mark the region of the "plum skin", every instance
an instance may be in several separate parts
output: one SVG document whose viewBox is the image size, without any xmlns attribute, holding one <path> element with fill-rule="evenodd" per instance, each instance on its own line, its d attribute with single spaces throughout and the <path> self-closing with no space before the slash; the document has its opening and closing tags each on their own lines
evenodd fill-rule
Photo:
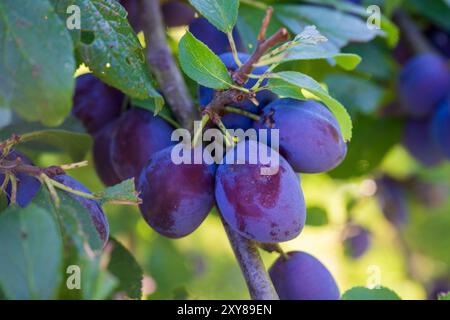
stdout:
<svg viewBox="0 0 450 320">
<path fill-rule="evenodd" d="M 272 149 L 272 156 L 279 156 L 279 165 L 278 172 L 273 175 L 261 175 L 261 170 L 263 166 L 258 158 L 257 164 L 249 164 L 249 145 L 253 151 L 257 148 L 269 148 L 265 145 L 254 141 L 242 141 L 246 148 L 245 163 L 219 164 L 216 173 L 215 196 L 218 207 L 225 221 L 236 231 L 246 238 L 266 243 L 276 243 L 293 239 L 299 235 L 305 223 L 306 213 L 305 204 L 299 178 L 284 158 Z"/>
<path fill-rule="evenodd" d="M 147 163 L 152 155 L 158 151 L 175 144 L 171 139 L 171 135 L 173 127 L 160 117 L 153 115 L 150 111 L 139 108 L 134 108 L 127 111 L 118 121 L 112 134 L 112 139 L 110 153 L 114 170 L 119 178 L 123 180 L 134 177 L 138 178 L 142 169 Z"/>
<path fill-rule="evenodd" d="M 431 135 L 434 145 L 446 159 L 450 159 L 450 96 L 439 107 L 436 111 L 432 119 L 431 126 Z"/>
<path fill-rule="evenodd" d="M 214 165 L 200 164 L 174 164 L 171 158 L 172 147 L 167 147 L 153 155 L 147 166 L 142 171 L 137 186 L 143 200 L 140 206 L 141 213 L 148 224 L 155 230 L 166 237 L 175 238 L 183 237 L 195 231 L 211 210 L 214 204 L 214 176 L 215 170 Z"/>
<path fill-rule="evenodd" d="M 254 113 L 257 113 L 269 102 L 276 98 L 275 94 L 268 90 L 264 90 L 256 93 L 256 99 L 259 103 L 259 106 L 254 105 L 249 99 L 236 104 L 232 106 Z M 226 128 L 235 129 L 241 128 L 245 130 L 252 126 L 253 120 L 245 116 L 233 113 L 227 113 L 221 118 Z M 198 86 L 198 92 L 199 102 L 202 107 L 206 107 L 212 100 L 214 96 L 214 89 L 209 88 L 202 86 Z M 231 52 L 227 52 L 220 55 L 219 57 L 230 72 L 239 69 Z M 267 71 L 268 67 L 264 66 L 256 67 L 252 72 L 252 74 L 261 75 Z M 242 63 L 245 63 L 250 57 L 250 55 L 243 53 L 238 53 L 238 56 Z M 251 79 L 243 86 L 248 89 L 249 89 L 255 85 L 257 81 L 256 79 Z M 262 87 L 268 82 L 265 80 L 261 84 Z"/>
<path fill-rule="evenodd" d="M 76 84 L 75 93 L 73 99 L 73 105 L 72 114 L 81 121 L 83 125 L 89 133 L 93 134 L 115 119 L 120 116 L 124 99 L 124 94 L 118 90 L 107 85 L 91 74 L 83 74 L 76 79 Z"/>
<path fill-rule="evenodd" d="M 445 60 L 438 55 L 430 53 L 417 55 L 407 62 L 400 74 L 398 87 L 400 100 L 405 111 L 411 116 L 417 118 L 425 117 L 431 113 L 440 100 L 444 98 L 447 93 L 450 86 L 450 72 Z"/>
<path fill-rule="evenodd" d="M 377 182 L 377 198 L 381 208 L 383 214 L 388 221 L 395 226 L 400 227 L 406 224 L 409 215 L 407 202 L 406 195 L 402 187 L 399 182 L 390 176 L 384 175 Z"/>
<path fill-rule="evenodd" d="M 315 101 L 310 100 L 302 101 L 288 98 L 275 100 L 264 108 L 260 120 L 254 124 L 254 129 L 279 129 L 280 143 L 280 152 L 291 165 L 296 172 L 311 173 L 317 173 L 329 171 L 339 165 L 345 157 L 347 152 L 347 146 L 343 139 L 339 125 L 331 112 L 323 105 Z"/>
<path fill-rule="evenodd" d="M 103 183 L 107 186 L 111 186 L 117 184 L 121 181 L 117 174 L 114 170 L 111 157 L 111 134 L 115 127 L 117 120 L 115 120 L 103 128 L 98 132 L 94 135 L 93 152 L 93 160 L 96 171 L 99 177 Z"/>
<path fill-rule="evenodd" d="M 403 134 L 402 143 L 411 156 L 424 166 L 427 167 L 431 167 L 439 165 L 443 160 L 443 156 L 439 149 L 433 141 L 432 128 L 431 129 L 432 124 L 430 119 L 408 119 L 405 125 Z"/>
<path fill-rule="evenodd" d="M 193 20 L 189 25 L 189 31 L 199 40 L 209 47 L 215 54 L 219 55 L 223 53 L 231 51 L 228 39 L 225 33 L 219 30 L 206 19 L 202 17 L 200 17 Z M 233 29 L 233 37 L 235 41 L 237 50 L 240 51 L 245 51 L 245 48 L 242 42 L 236 29 Z"/>
<path fill-rule="evenodd" d="M 16 203 L 22 207 L 26 207 L 30 203 L 33 198 L 38 192 L 40 188 L 41 184 L 39 180 L 34 177 L 24 173 L 17 173 L 16 176 L 17 184 Z M 31 160 L 23 154 L 16 150 L 11 150 L 5 159 L 12 161 L 20 157 L 23 164 L 33 165 Z M 7 201 L 10 205 L 10 200 L 12 189 L 11 182 L 8 182 L 6 187 L 5 192 L 7 196 Z M 0 174 L 0 185 L 2 185 L 4 181 L 4 175 Z"/>
<path fill-rule="evenodd" d="M 76 200 L 85 208 L 86 208 L 91 217 L 93 223 L 100 237 L 104 244 L 106 243 L 109 237 L 109 226 L 108 221 L 101 207 L 97 201 L 79 196 L 69 192 L 66 192 L 69 196 Z M 65 174 L 55 176 L 53 179 L 71 188 L 82 192 L 91 194 L 90 190 L 88 189 L 81 183 L 72 177 Z"/>
<path fill-rule="evenodd" d="M 351 225 L 349 228 L 349 234 L 344 241 L 344 246 L 347 254 L 349 254 L 352 258 L 356 259 L 361 257 L 366 253 L 370 246 L 370 232 L 365 228 L 361 226 L 357 225 Z"/>
<path fill-rule="evenodd" d="M 307 253 L 299 251 L 295 251 L 287 253 L 288 259 L 282 256 L 278 258 L 269 270 L 269 274 L 276 290 L 281 300 L 338 300 L 340 297 L 339 289 L 333 277 L 326 267 L 317 259 L 311 255 Z"/>
</svg>

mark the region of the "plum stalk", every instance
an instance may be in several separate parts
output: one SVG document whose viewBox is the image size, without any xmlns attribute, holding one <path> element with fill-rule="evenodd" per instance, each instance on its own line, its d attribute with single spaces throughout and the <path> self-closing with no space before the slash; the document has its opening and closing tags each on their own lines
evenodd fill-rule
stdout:
<svg viewBox="0 0 450 320">
<path fill-rule="evenodd" d="M 169 48 L 165 34 L 165 29 L 162 19 L 158 0 L 140 0 L 139 4 L 141 15 L 141 21 L 147 42 L 147 57 L 152 70 L 164 94 L 174 113 L 184 127 L 191 129 L 193 120 L 197 118 L 195 107 L 191 99 L 187 93 L 186 86 Z M 233 230 L 224 222 L 224 227 L 247 284 L 251 298 L 257 300 L 277 300 L 278 296 L 261 259 L 255 242 L 244 238 Z M 265 35 L 272 11 L 271 7 L 267 12 L 267 16 L 263 21 L 256 48 L 249 60 L 241 66 L 233 75 L 233 79 L 238 86 L 242 86 L 247 80 L 255 64 L 270 48 L 279 43 L 287 40 L 288 36 L 287 30 L 283 28 L 266 40 Z M 212 121 L 224 110 L 225 106 L 246 99 L 251 99 L 255 94 L 232 88 L 218 93 L 206 108 L 203 115 L 209 115 Z"/>
</svg>

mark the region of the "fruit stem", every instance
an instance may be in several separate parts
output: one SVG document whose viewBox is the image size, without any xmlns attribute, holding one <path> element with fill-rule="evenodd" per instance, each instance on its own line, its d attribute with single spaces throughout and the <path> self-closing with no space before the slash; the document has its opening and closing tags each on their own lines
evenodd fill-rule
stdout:
<svg viewBox="0 0 450 320">
<path fill-rule="evenodd" d="M 53 184 L 52 185 L 51 180 L 46 174 L 42 173 L 39 177 L 40 177 L 41 181 L 43 181 L 47 187 L 50 193 L 50 195 L 56 207 L 59 208 L 60 206 L 60 199 Z"/>
<path fill-rule="evenodd" d="M 45 180 L 49 182 L 48 183 L 57 188 L 76 195 L 80 196 L 84 198 L 95 200 L 100 200 L 95 195 L 88 193 L 82 192 L 65 185 L 46 176 Z"/>
<path fill-rule="evenodd" d="M 79 168 L 84 167 L 88 165 L 88 161 L 83 161 L 75 163 L 74 163 L 62 165 L 60 167 L 61 169 L 67 171 L 65 170 L 70 170 Z"/>
<path fill-rule="evenodd" d="M 260 116 L 242 109 L 230 106 L 227 106 L 223 109 L 227 112 L 234 113 L 238 114 L 243 115 L 256 121 L 259 121 L 260 117 Z"/>
<path fill-rule="evenodd" d="M 200 126 L 194 134 L 194 136 L 192 142 L 192 146 L 195 148 L 197 145 L 202 134 L 204 128 L 208 122 L 209 122 L 210 118 L 208 114 L 204 114 L 202 117 L 201 121 Z"/>
<path fill-rule="evenodd" d="M 279 299 L 257 249 L 256 243 L 243 237 L 233 230 L 230 227 L 222 218 L 222 221 L 226 232 L 245 279 L 250 295 L 253 300 L 277 300 Z"/>
<path fill-rule="evenodd" d="M 234 59 L 238 67 L 241 67 L 242 65 L 242 63 L 239 58 L 236 46 L 236 44 L 233 37 L 232 32 L 228 32 L 227 34 L 228 40 L 229 41 L 233 56 Z"/>
<path fill-rule="evenodd" d="M 10 177 L 11 187 L 11 193 L 10 200 L 11 204 L 15 204 L 16 203 L 17 193 L 17 179 L 15 175 L 14 174 L 10 174 L 9 179 Z"/>
<path fill-rule="evenodd" d="M 1 186 L 0 187 L 0 194 L 4 192 L 10 179 L 10 174 L 5 174 L 4 176 L 4 180 Z"/>
<path fill-rule="evenodd" d="M 225 143 L 227 148 L 230 148 L 234 146 L 234 142 L 233 137 L 223 123 L 220 118 L 219 118 L 215 120 L 215 123 L 224 135 L 225 139 Z"/>
</svg>

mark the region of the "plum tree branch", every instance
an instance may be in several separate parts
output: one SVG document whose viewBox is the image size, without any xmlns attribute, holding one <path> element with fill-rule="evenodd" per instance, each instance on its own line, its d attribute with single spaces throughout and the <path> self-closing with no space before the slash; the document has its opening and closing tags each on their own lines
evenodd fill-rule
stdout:
<svg viewBox="0 0 450 320">
<path fill-rule="evenodd" d="M 147 58 L 159 84 L 175 115 L 183 127 L 191 129 L 193 125 L 193 121 L 197 116 L 191 99 L 187 93 L 187 89 L 178 67 L 170 52 L 166 39 L 158 0 L 140 0 L 141 21 L 147 42 Z M 252 299 L 259 300 L 276 300 L 278 297 L 260 256 L 255 242 L 245 239 L 233 230 L 224 222 L 224 227 L 247 284 Z M 212 102 L 208 106 L 205 111 L 213 121 L 217 111 L 223 111 L 226 105 L 253 97 L 254 93 L 246 93 L 232 88 L 228 90 L 216 92 Z M 253 69 L 253 65 L 268 49 L 288 36 L 286 29 L 282 29 L 268 40 L 259 41 L 254 54 L 237 72 L 242 85 L 247 80 L 247 76 Z"/>
<path fill-rule="evenodd" d="M 199 115 L 190 96 L 186 85 L 169 47 L 166 38 L 165 28 L 158 0 L 138 0 L 139 6 L 141 24 L 143 29 L 146 42 L 146 50 L 147 60 L 154 74 L 164 96 L 173 111 L 175 116 L 182 127 L 192 130 L 194 120 L 198 119 Z"/>
</svg>

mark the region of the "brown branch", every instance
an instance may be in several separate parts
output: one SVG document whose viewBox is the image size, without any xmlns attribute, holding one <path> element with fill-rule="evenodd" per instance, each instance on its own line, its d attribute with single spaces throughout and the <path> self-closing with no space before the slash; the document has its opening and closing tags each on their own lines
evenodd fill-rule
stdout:
<svg viewBox="0 0 450 320">
<path fill-rule="evenodd" d="M 230 226 L 222 219 L 223 224 L 228 237 L 245 279 L 250 295 L 253 300 L 277 300 L 279 299 L 262 261 L 258 251 L 256 243 L 241 236 L 229 227 Z"/>
<path fill-rule="evenodd" d="M 193 121 L 199 118 L 199 115 L 190 96 L 186 85 L 169 47 L 167 43 L 165 30 L 161 12 L 158 0 L 138 0 L 141 22 L 147 46 L 146 47 L 147 60 L 164 96 L 182 127 L 192 130 L 193 126 Z"/>
<path fill-rule="evenodd" d="M 34 176 L 40 176 L 41 174 L 45 174 L 51 177 L 66 173 L 62 168 L 58 166 L 40 167 L 28 164 L 23 163 L 22 159 L 19 157 L 14 160 L 0 160 L 0 174 L 10 173 L 14 174 L 21 173 Z"/>
<path fill-rule="evenodd" d="M 266 11 L 266 15 L 264 19 L 263 20 L 262 25 L 260 31 L 258 35 L 257 41 L 259 42 L 265 40 L 266 38 L 267 29 L 270 23 L 271 18 L 273 13 L 273 9 L 272 7 L 268 7 Z"/>
</svg>

